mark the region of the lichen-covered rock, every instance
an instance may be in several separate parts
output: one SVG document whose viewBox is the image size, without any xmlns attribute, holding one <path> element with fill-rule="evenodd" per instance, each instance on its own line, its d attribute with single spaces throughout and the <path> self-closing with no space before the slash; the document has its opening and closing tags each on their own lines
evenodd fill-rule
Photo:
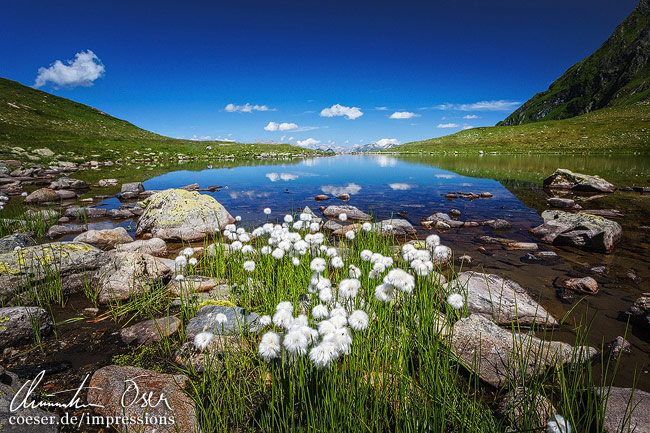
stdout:
<svg viewBox="0 0 650 433">
<path fill-rule="evenodd" d="M 36 203 L 55 202 L 61 199 L 55 190 L 50 188 L 41 188 L 34 191 L 25 198 L 24 202 L 29 204 L 30 203 Z"/>
<path fill-rule="evenodd" d="M 547 188 L 558 189 L 563 189 L 590 192 L 603 192 L 610 193 L 615 191 L 616 187 L 598 176 L 587 175 L 579 173 L 575 173 L 567 169 L 557 169 L 554 173 L 543 181 L 543 186 Z"/>
<path fill-rule="evenodd" d="M 345 214 L 347 216 L 347 220 L 356 221 L 368 221 L 372 219 L 371 216 L 358 209 L 357 207 L 349 205 L 331 205 L 321 209 L 325 217 L 333 219 L 338 219 L 341 214 Z"/>
<path fill-rule="evenodd" d="M 107 210 L 103 208 L 81 207 L 73 206 L 66 209 L 63 215 L 70 218 L 78 218 L 82 219 L 87 218 L 99 218 L 107 216 Z"/>
<path fill-rule="evenodd" d="M 556 245 L 566 245 L 588 250 L 610 253 L 622 236 L 622 228 L 618 223 L 605 218 L 584 213 L 569 213 L 561 211 L 547 210 L 542 213 L 543 224 L 530 230 L 531 234 L 540 238 L 544 242 Z"/>
<path fill-rule="evenodd" d="M 460 358 L 465 366 L 476 373 L 482 380 L 491 385 L 498 388 L 512 382 L 520 383 L 539 374 L 545 369 L 552 366 L 560 367 L 568 363 L 589 362 L 596 354 L 596 350 L 587 346 L 573 347 L 567 343 L 545 341 L 537 338 L 530 334 L 513 333 L 501 328 L 493 322 L 480 315 L 473 314 L 468 318 L 463 318 L 456 322 L 453 327 L 451 347 L 454 354 Z"/>
<path fill-rule="evenodd" d="M 168 255 L 167 245 L 162 239 L 156 238 L 150 238 L 152 239 L 138 240 L 132 242 L 119 244 L 115 247 L 117 252 L 133 252 L 144 253 L 159 257 L 167 257 Z"/>
<path fill-rule="evenodd" d="M 69 235 L 80 233 L 86 229 L 80 225 L 68 225 L 58 224 L 52 226 L 48 229 L 46 233 L 46 237 L 52 239 L 64 236 Z"/>
<path fill-rule="evenodd" d="M 403 236 L 412 235 L 416 233 L 416 231 L 412 224 L 408 221 L 404 219 L 400 218 L 390 219 L 384 220 L 373 225 L 373 230 L 383 234 L 391 234 L 397 236 Z"/>
<path fill-rule="evenodd" d="M 62 177 L 50 183 L 49 188 L 56 190 L 67 189 L 85 189 L 89 188 L 89 184 L 84 181 L 68 177 Z"/>
<path fill-rule="evenodd" d="M 176 334 L 181 324 L 181 320 L 173 316 L 162 317 L 162 318 L 146 320 L 120 330 L 120 336 L 122 341 L 127 344 L 135 344 L 139 345 L 152 343 L 161 341 L 163 337 L 167 337 Z"/>
<path fill-rule="evenodd" d="M 87 399 L 89 404 L 94 405 L 94 411 L 102 416 L 119 418 L 132 416 L 144 419 L 145 415 L 158 421 L 138 427 L 138 432 L 145 433 L 163 432 L 174 433 L 179 432 L 196 433 L 200 431 L 196 415 L 195 404 L 191 398 L 183 389 L 188 384 L 188 378 L 183 375 L 172 375 L 160 373 L 135 367 L 111 365 L 97 370 L 90 379 Z M 151 404 L 143 404 L 142 396 L 148 396 L 152 397 Z M 132 431 L 131 427 L 127 429 L 122 425 L 115 425 L 120 432 Z M 163 418 L 167 421 L 174 421 L 169 423 L 160 423 Z"/>
<path fill-rule="evenodd" d="M 631 432 L 638 433 L 650 433 L 650 394 L 641 390 L 629 388 L 612 387 L 597 389 L 597 392 L 601 399 L 605 410 L 605 416 L 603 426 L 603 433 L 609 433 Z"/>
<path fill-rule="evenodd" d="M 99 270 L 96 276 L 98 291 L 98 301 L 103 304 L 127 300 L 132 296 L 148 292 L 154 284 L 162 284 L 172 276 L 172 270 L 159 259 L 148 254 L 127 252 L 125 253 L 115 253 L 112 259 Z"/>
<path fill-rule="evenodd" d="M 224 281 L 220 279 L 202 276 L 189 276 L 181 280 L 172 280 L 168 285 L 169 293 L 175 296 L 185 297 L 193 293 L 208 292 L 215 288 L 219 287 L 221 292 L 225 293 L 225 299 L 227 299 L 227 295 L 229 292 L 229 286 Z"/>
<path fill-rule="evenodd" d="M 230 307 L 214 305 L 208 305 L 201 308 L 196 316 L 189 321 L 185 331 L 189 339 L 193 339 L 198 333 L 209 331 L 216 335 L 244 335 L 250 332 L 257 332 L 259 328 L 259 316 L 240 307 Z M 217 319 L 217 314 L 224 314 L 227 320 L 221 324 Z"/>
<path fill-rule="evenodd" d="M 184 241 L 188 242 L 203 240 L 206 236 L 217 233 L 227 225 L 236 221 L 219 202 L 210 196 L 201 194 L 197 192 L 178 189 L 171 189 L 154 194 L 144 202 L 146 208 L 139 220 L 136 235 L 149 232 L 152 236 L 167 240 Z"/>
<path fill-rule="evenodd" d="M 119 244 L 127 244 L 133 242 L 133 238 L 128 233 L 124 227 L 117 227 L 112 229 L 96 230 L 89 230 L 81 234 L 74 238 L 74 242 L 83 242 L 97 247 L 103 250 L 108 250 L 113 248 Z"/>
<path fill-rule="evenodd" d="M 88 244 L 77 242 L 54 242 L 33 246 L 25 247 L 18 251 L 0 254 L 0 299 L 5 300 L 25 288 L 42 282 L 58 273 L 62 279 L 69 275 L 93 271 L 105 264 L 107 259 L 106 253 Z"/>
<path fill-rule="evenodd" d="M 16 248 L 20 248 L 37 245 L 35 241 L 32 237 L 22 233 L 15 234 L 9 235 L 0 239 L 0 254 L 4 253 L 13 252 Z"/>
<path fill-rule="evenodd" d="M 49 313 L 41 307 L 21 307 L 8 307 L 0 308 L 0 350 L 19 342 L 29 341 L 33 339 L 37 330 L 40 335 L 44 335 L 52 331 L 53 325 L 52 319 Z"/>
<path fill-rule="evenodd" d="M 528 327 L 534 324 L 539 325 L 553 326 L 558 324 L 557 320 L 532 298 L 527 291 L 514 281 L 503 279 L 497 275 L 468 271 L 459 273 L 456 279 L 449 282 L 444 287 L 448 294 L 454 292 L 462 294 L 466 299 L 466 307 L 469 314 L 478 314 L 491 320 L 500 325 L 511 326 L 514 322 L 521 326 Z"/>
</svg>

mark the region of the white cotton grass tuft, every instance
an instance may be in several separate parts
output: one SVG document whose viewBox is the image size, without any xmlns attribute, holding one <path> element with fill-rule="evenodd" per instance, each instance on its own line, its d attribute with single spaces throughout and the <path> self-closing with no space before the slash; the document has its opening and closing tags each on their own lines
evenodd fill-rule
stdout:
<svg viewBox="0 0 650 433">
<path fill-rule="evenodd" d="M 288 224 L 293 222 L 294 220 L 292 215 L 288 214 L 287 213 L 284 217 L 284 222 Z"/>
<path fill-rule="evenodd" d="M 347 320 L 351 328 L 356 331 L 361 331 L 367 329 L 369 323 L 369 319 L 368 314 L 361 310 L 354 310 Z"/>
<path fill-rule="evenodd" d="M 434 248 L 439 245 L 440 245 L 440 238 L 438 235 L 434 234 L 432 234 L 427 237 L 425 241 L 428 246 L 432 248 Z"/>
<path fill-rule="evenodd" d="M 252 253 L 253 252 L 253 248 L 252 245 L 244 245 L 241 250 L 242 254 L 247 255 Z"/>
<path fill-rule="evenodd" d="M 362 224 L 362 229 L 367 232 L 370 232 L 372 229 L 372 224 L 368 222 L 366 222 Z"/>
<path fill-rule="evenodd" d="M 338 315 L 336 316 L 330 317 L 329 321 L 334 325 L 337 329 L 345 327 L 348 323 L 346 316 Z"/>
<path fill-rule="evenodd" d="M 238 215 L 235 217 L 235 219 L 238 223 L 239 222 L 242 220 L 242 217 Z"/>
<path fill-rule="evenodd" d="M 22 192 L 21 195 L 23 197 L 27 197 L 28 193 L 27 195 L 27 192 Z"/>
<path fill-rule="evenodd" d="M 283 341 L 284 348 L 289 354 L 301 356 L 305 355 L 307 352 L 309 341 L 307 337 L 300 329 L 295 329 L 297 330 L 292 330 L 285 334 Z"/>
<path fill-rule="evenodd" d="M 271 247 L 267 245 L 268 246 L 264 246 L 261 248 L 261 252 L 263 255 L 267 255 L 271 254 L 272 251 Z"/>
<path fill-rule="evenodd" d="M 561 415 L 555 413 L 549 420 L 546 427 L 546 433 L 572 433 L 572 428 L 569 422 Z"/>
<path fill-rule="evenodd" d="M 260 317 L 259 322 L 261 326 L 266 327 L 271 325 L 272 324 L 272 320 L 270 316 L 268 315 L 264 315 Z"/>
<path fill-rule="evenodd" d="M 227 323 L 228 320 L 226 315 L 222 313 L 218 313 L 215 317 L 215 319 L 216 323 L 222 325 L 225 323 Z"/>
<path fill-rule="evenodd" d="M 317 345 L 312 348 L 309 353 L 309 357 L 312 362 L 316 368 L 321 369 L 330 367 L 333 361 L 335 361 L 339 356 L 337 348 L 335 343 L 331 341 L 323 341 Z"/>
<path fill-rule="evenodd" d="M 360 256 L 361 260 L 366 261 L 370 261 L 373 255 L 373 252 L 369 250 L 366 249 L 361 251 Z"/>
<path fill-rule="evenodd" d="M 265 213 L 263 214 L 270 215 L 272 213 L 271 209 L 267 207 L 268 208 L 264 208 L 263 212 Z"/>
<path fill-rule="evenodd" d="M 300 259 L 297 257 L 293 257 L 292 260 L 292 264 L 295 266 L 299 266 L 300 264 Z"/>
<path fill-rule="evenodd" d="M 327 303 L 331 301 L 333 296 L 331 288 L 327 287 L 322 289 L 319 292 L 319 298 L 322 302 Z"/>
<path fill-rule="evenodd" d="M 312 315 L 315 319 L 319 320 L 328 317 L 329 313 L 327 308 L 324 304 L 320 304 L 315 306 L 312 308 Z"/>
<path fill-rule="evenodd" d="M 352 341 L 353 341 L 351 334 L 348 328 L 337 328 L 334 332 L 326 334 L 323 338 L 324 341 L 333 341 L 336 345 L 337 351 L 341 354 L 349 354 L 351 350 Z"/>
<path fill-rule="evenodd" d="M 310 264 L 310 268 L 311 270 L 316 272 L 321 273 L 326 270 L 326 263 L 325 259 L 318 257 L 312 260 Z"/>
<path fill-rule="evenodd" d="M 357 278 L 357 279 L 361 277 L 361 270 L 357 267 L 356 266 L 351 264 L 350 266 L 349 264 L 349 277 L 352 278 Z"/>
<path fill-rule="evenodd" d="M 341 221 L 346 221 L 348 218 L 346 213 L 341 213 L 338 215 L 338 219 Z"/>
<path fill-rule="evenodd" d="M 340 282 L 338 287 L 339 291 L 339 295 L 343 296 L 345 298 L 353 298 L 357 296 L 359 288 L 362 286 L 359 280 L 351 278 L 352 279 L 345 279 Z"/>
<path fill-rule="evenodd" d="M 210 345 L 214 339 L 214 334 L 209 332 L 201 332 L 195 336 L 194 341 L 194 345 L 198 351 L 202 351 L 206 349 Z"/>
<path fill-rule="evenodd" d="M 332 258 L 337 256 L 338 254 L 338 253 L 337 249 L 333 247 L 330 247 L 326 249 L 326 253 L 327 257 Z"/>
<path fill-rule="evenodd" d="M 464 299 L 462 295 L 458 293 L 453 293 L 449 295 L 447 299 L 447 303 L 453 308 L 457 310 L 459 310 L 463 308 L 464 304 Z"/>
<path fill-rule="evenodd" d="M 342 258 L 337 256 L 337 257 L 332 258 L 331 263 L 332 267 L 336 269 L 340 269 L 340 268 L 344 267 L 344 263 L 342 259 Z"/>
<path fill-rule="evenodd" d="M 263 335 L 258 349 L 258 352 L 261 358 L 268 362 L 273 359 L 281 357 L 281 338 L 279 334 L 270 331 Z"/>
<path fill-rule="evenodd" d="M 320 229 L 320 224 L 317 222 L 312 222 L 309 227 L 310 231 L 313 232 L 318 232 Z"/>
<path fill-rule="evenodd" d="M 175 280 L 177 281 L 181 281 L 185 280 L 185 278 L 183 274 L 178 274 L 175 276 Z"/>
<path fill-rule="evenodd" d="M 276 311 L 280 311 L 284 310 L 289 312 L 290 313 L 294 312 L 293 311 L 293 305 L 291 302 L 287 301 L 283 301 L 279 303 L 278 303 L 276 307 Z"/>
<path fill-rule="evenodd" d="M 319 334 L 324 335 L 322 336 L 332 333 L 337 329 L 335 325 L 329 320 L 324 320 L 318 323 L 318 330 Z"/>
<path fill-rule="evenodd" d="M 194 249 L 190 247 L 186 247 L 182 252 L 182 255 L 188 257 L 190 257 L 194 255 Z"/>
<path fill-rule="evenodd" d="M 379 285 L 375 287 L 375 297 L 380 301 L 385 302 L 389 302 L 393 300 L 395 295 L 394 288 L 391 284 L 384 283 Z"/>
<path fill-rule="evenodd" d="M 345 233 L 345 237 L 349 240 L 354 240 L 356 235 L 354 231 L 350 230 Z"/>
<path fill-rule="evenodd" d="M 275 325 L 283 328 L 288 329 L 292 326 L 293 318 L 291 312 L 286 310 L 278 310 L 273 316 L 272 320 Z"/>
<path fill-rule="evenodd" d="M 278 260 L 282 259 L 284 257 L 285 251 L 281 248 L 275 248 L 271 254 L 272 256 L 273 257 Z"/>
<path fill-rule="evenodd" d="M 195 258 L 194 257 L 190 258 L 188 262 L 190 266 L 196 266 L 198 262 L 199 261 Z"/>
<path fill-rule="evenodd" d="M 231 243 L 230 248 L 234 251 L 239 251 L 241 250 L 243 246 L 242 242 L 238 241 L 235 241 Z"/>
<path fill-rule="evenodd" d="M 414 289 L 415 285 L 415 280 L 413 276 L 407 272 L 401 269 L 397 268 L 389 271 L 387 275 L 383 278 L 384 283 L 387 283 L 393 286 L 399 290 L 406 293 L 410 293 Z"/>
</svg>

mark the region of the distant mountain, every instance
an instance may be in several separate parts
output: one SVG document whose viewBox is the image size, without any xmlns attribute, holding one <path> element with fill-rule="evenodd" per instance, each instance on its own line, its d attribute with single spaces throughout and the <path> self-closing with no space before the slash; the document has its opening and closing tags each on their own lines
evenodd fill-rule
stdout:
<svg viewBox="0 0 650 433">
<path fill-rule="evenodd" d="M 350 152 L 371 152 L 385 150 L 398 146 L 399 144 L 395 142 L 389 141 L 391 140 L 385 141 L 380 140 L 379 142 L 374 142 L 364 145 L 355 145 L 350 148 Z"/>
<path fill-rule="evenodd" d="M 570 68 L 560 77 L 551 84 L 548 90 L 537 94 L 501 122 L 498 126 L 509 126 L 544 120 L 553 120 L 569 118 L 607 107 L 631 104 L 650 98 L 650 0 L 641 0 L 633 11 L 616 29 L 606 42 L 590 56 Z"/>
</svg>

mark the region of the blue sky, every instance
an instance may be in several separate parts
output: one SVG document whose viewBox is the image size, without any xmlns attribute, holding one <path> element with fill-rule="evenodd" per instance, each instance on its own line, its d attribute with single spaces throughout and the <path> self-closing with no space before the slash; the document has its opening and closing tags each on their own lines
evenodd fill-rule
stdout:
<svg viewBox="0 0 650 433">
<path fill-rule="evenodd" d="M 267 140 L 297 143 L 317 142 L 348 146 L 390 139 L 401 143 L 444 135 L 469 127 L 492 125 L 506 116 L 519 104 L 544 89 L 569 67 L 597 49 L 637 3 L 633 0 L 459 1 L 272 1 L 148 2 L 80 2 L 76 1 L 40 2 L 26 0 L 3 2 L 0 24 L 0 76 L 96 107 L 151 131 L 174 137 L 218 138 L 249 142 Z M 67 61 L 76 60 L 73 69 Z"/>
</svg>

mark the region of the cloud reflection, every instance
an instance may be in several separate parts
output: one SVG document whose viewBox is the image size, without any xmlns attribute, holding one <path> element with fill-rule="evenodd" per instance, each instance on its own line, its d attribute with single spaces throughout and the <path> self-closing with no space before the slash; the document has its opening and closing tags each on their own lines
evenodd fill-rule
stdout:
<svg viewBox="0 0 650 433">
<path fill-rule="evenodd" d="M 322 192 L 335 196 L 340 196 L 338 195 L 346 194 L 353 195 L 358 193 L 363 188 L 359 185 L 354 183 L 348 183 L 347 185 L 343 186 L 326 185 L 321 187 Z"/>
</svg>

